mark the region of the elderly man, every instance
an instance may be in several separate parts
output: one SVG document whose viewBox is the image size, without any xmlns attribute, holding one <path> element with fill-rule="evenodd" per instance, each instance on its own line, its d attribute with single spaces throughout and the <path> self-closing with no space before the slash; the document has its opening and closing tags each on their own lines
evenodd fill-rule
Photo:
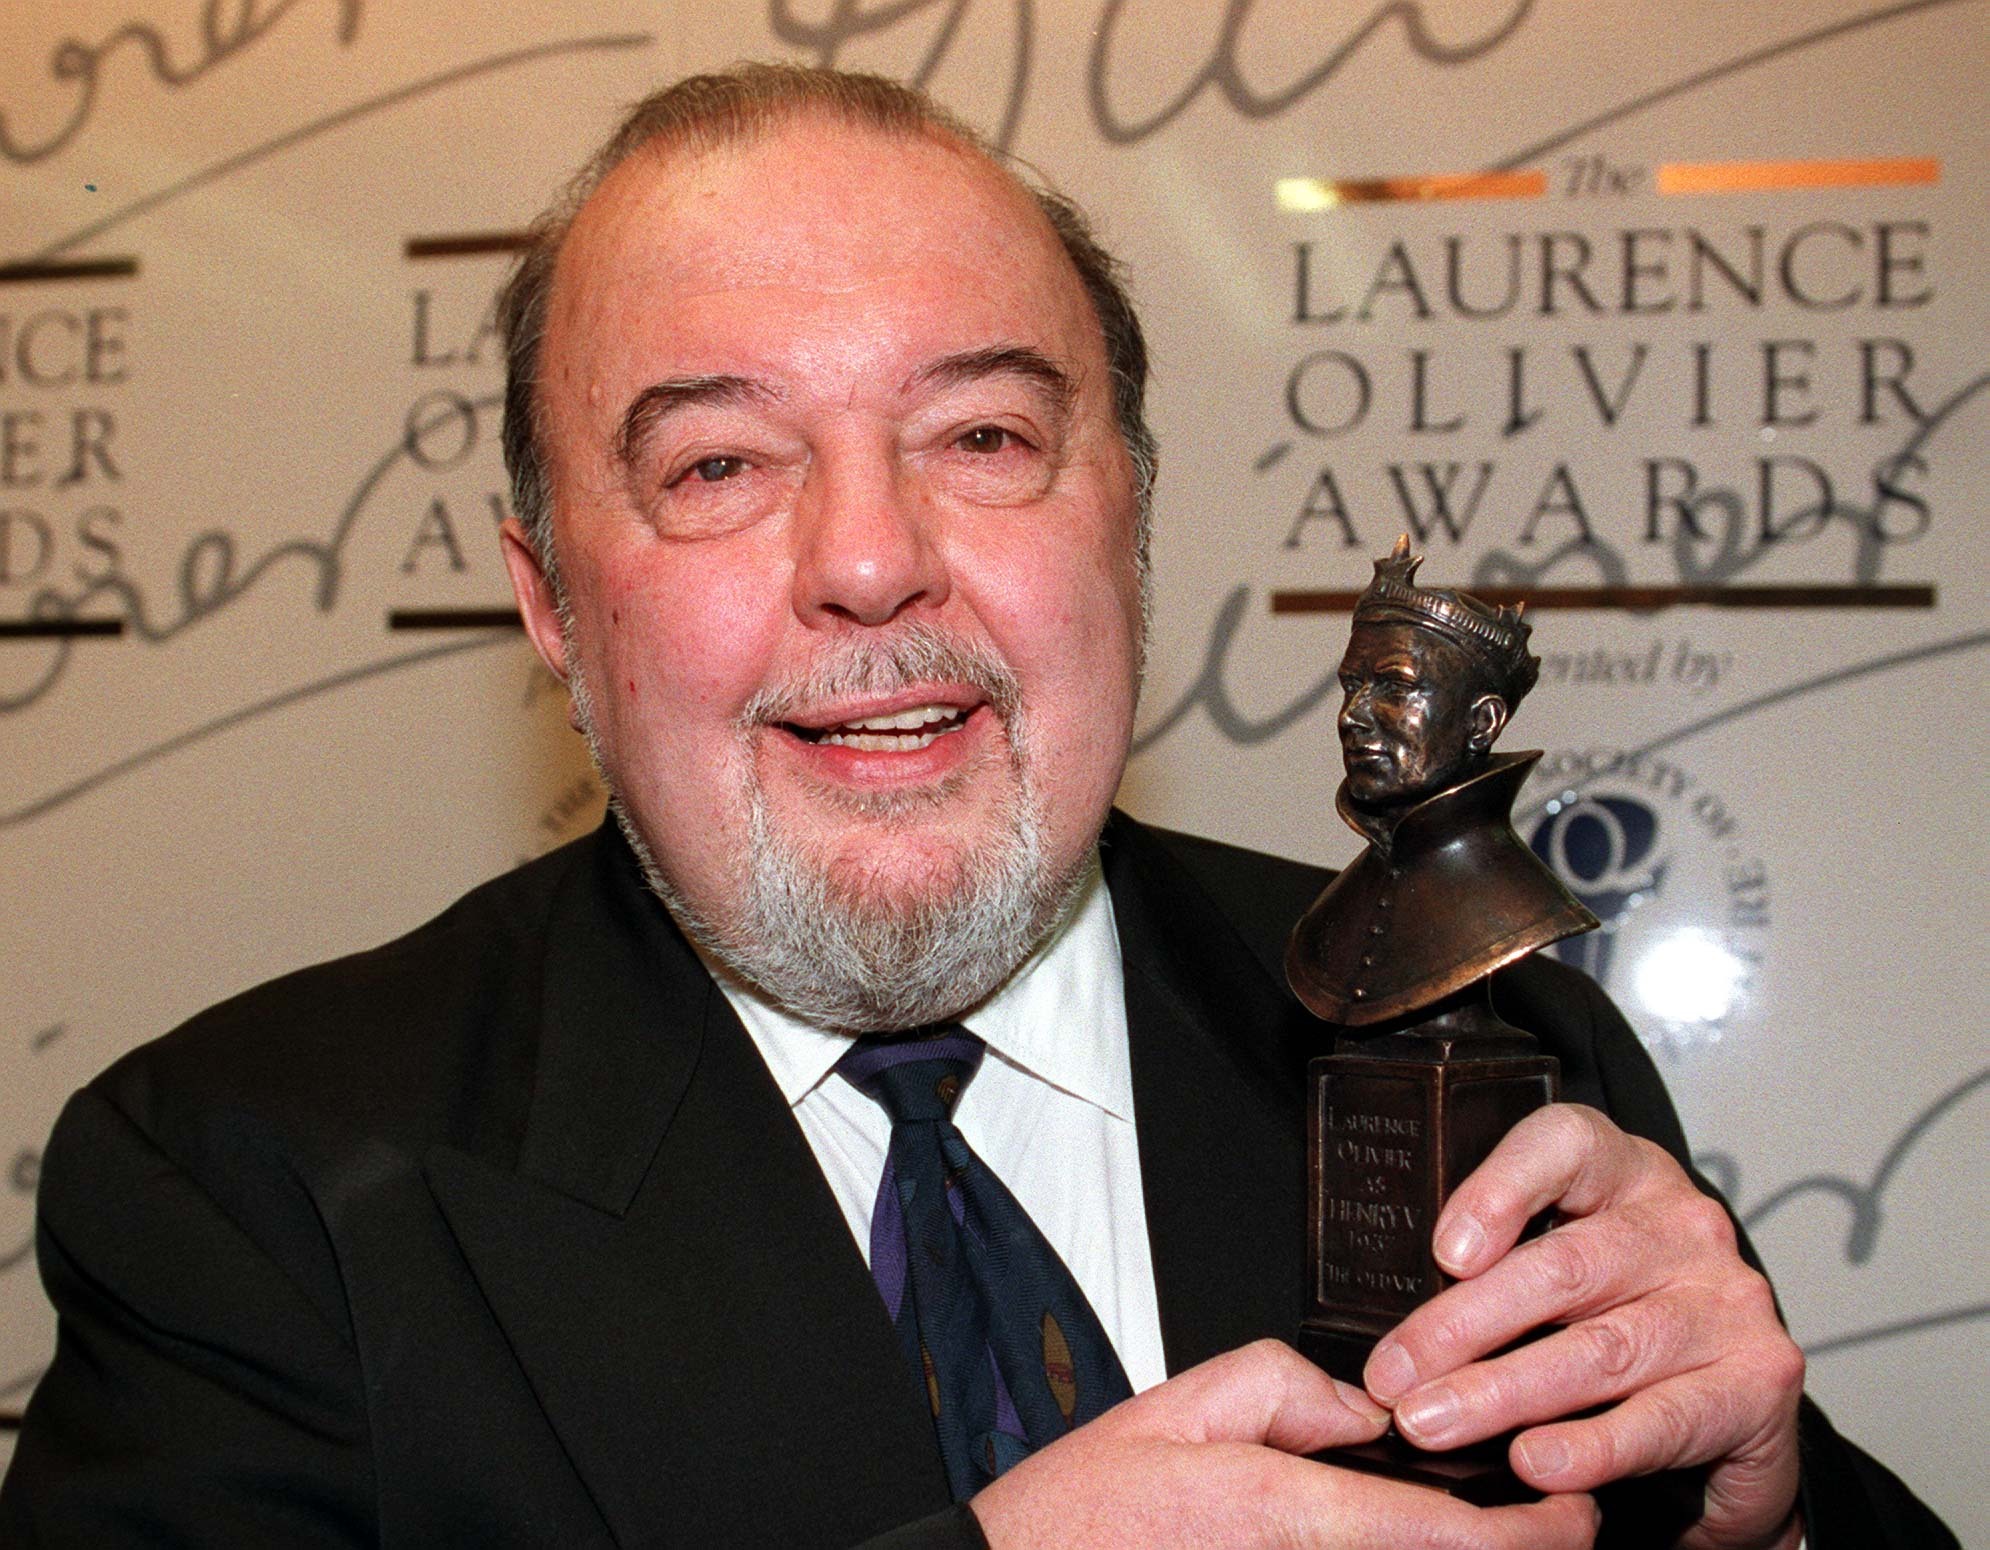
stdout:
<svg viewBox="0 0 1990 1550">
<path fill-rule="evenodd" d="M 71 1103 L 45 1160 L 40 1258 L 62 1330 L 0 1503 L 7 1544 L 1170 1546 L 1586 1545 L 1597 1530 L 1592 1487 L 1673 1464 L 1710 1469 L 1695 1545 L 1752 1546 L 1878 1541 L 1872 1502 L 1912 1501 L 1813 1421 L 1800 1508 L 1797 1356 L 1724 1219 L 1680 1171 L 1677 1126 L 1637 1045 L 1591 989 L 1551 964 L 1511 975 L 1505 991 L 1564 1058 L 1571 1089 L 1665 1146 L 1570 1106 L 1518 1131 L 1438 1226 L 1442 1256 L 1467 1282 L 1378 1353 L 1364 1394 L 1257 1337 L 1289 1333 L 1300 1302 L 1300 1067 L 1310 1030 L 1276 973 L 1283 936 L 1322 874 L 1110 818 L 1140 680 L 1148 445 L 1140 332 L 1105 259 L 1070 208 L 1031 190 L 921 97 L 867 78 L 756 68 L 682 83 L 642 105 L 546 222 L 509 293 L 508 449 L 521 517 L 504 546 L 531 641 L 568 684 L 621 822 L 478 891 L 402 942 L 256 990 L 121 1062 Z M 1524 1425 L 1514 1457 L 1544 1500 L 1490 1511 L 1302 1457 L 1380 1431 L 1390 1409 L 1414 1439 L 1439 1446 Z M 1482 1360 L 1523 1326 L 1569 1324 L 1550 1367 Z M 1522 1222 L 1554 1203 L 1572 1225 L 1513 1250 Z"/>
</svg>

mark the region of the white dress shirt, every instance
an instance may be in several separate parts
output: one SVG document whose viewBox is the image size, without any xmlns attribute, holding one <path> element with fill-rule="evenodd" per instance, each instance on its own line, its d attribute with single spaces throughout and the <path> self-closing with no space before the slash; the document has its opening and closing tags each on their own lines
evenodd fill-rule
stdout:
<svg viewBox="0 0 1990 1550">
<path fill-rule="evenodd" d="M 1122 965 L 1109 894 L 1095 861 L 1078 903 L 1060 932 L 1036 952 L 995 996 L 959 1021 L 987 1044 L 987 1053 L 953 1116 L 968 1144 L 1008 1187 L 1067 1265 L 1101 1321 L 1136 1393 L 1166 1378 L 1135 1133 Z M 883 1108 L 833 1071 L 850 1038 L 799 1022 L 720 971 L 717 976 L 793 1112 L 868 1263 L 871 1219 L 892 1127 Z"/>
</svg>

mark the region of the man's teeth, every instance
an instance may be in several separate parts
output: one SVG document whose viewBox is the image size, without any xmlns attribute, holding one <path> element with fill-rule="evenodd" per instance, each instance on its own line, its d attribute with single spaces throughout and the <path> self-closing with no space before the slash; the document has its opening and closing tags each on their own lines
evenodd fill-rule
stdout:
<svg viewBox="0 0 1990 1550">
<path fill-rule="evenodd" d="M 824 731 L 818 740 L 822 743 L 862 751 L 887 752 L 909 751 L 927 747 L 940 737 L 957 730 L 965 722 L 965 713 L 956 707 L 928 705 L 886 715 L 856 718 Z"/>
<path fill-rule="evenodd" d="M 910 731 L 945 721 L 958 720 L 960 713 L 956 708 L 929 704 L 892 714 L 852 720 L 842 725 L 852 731 Z"/>
</svg>

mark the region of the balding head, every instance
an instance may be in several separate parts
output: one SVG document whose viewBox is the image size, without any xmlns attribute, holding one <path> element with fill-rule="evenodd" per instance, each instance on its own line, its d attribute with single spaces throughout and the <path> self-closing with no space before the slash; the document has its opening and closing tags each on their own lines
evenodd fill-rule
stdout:
<svg viewBox="0 0 1990 1550">
<path fill-rule="evenodd" d="M 1078 207 L 1036 181 L 955 116 L 917 89 L 874 75 L 773 64 L 743 64 L 727 72 L 688 77 L 645 98 L 630 109 L 610 137 L 533 224 L 529 245 L 499 297 L 498 320 L 506 346 L 507 371 L 502 440 L 515 510 L 556 592 L 560 591 L 540 387 L 542 345 L 562 248 L 578 214 L 613 171 L 638 152 L 650 157 L 690 156 L 743 142 L 808 117 L 893 138 L 924 138 L 951 145 L 998 168 L 1035 202 L 1083 284 L 1103 336 L 1115 416 L 1133 471 L 1142 570 L 1147 565 L 1148 521 L 1157 450 L 1143 410 L 1149 362 L 1141 326 L 1123 282 L 1122 265 L 1099 244 Z"/>
</svg>

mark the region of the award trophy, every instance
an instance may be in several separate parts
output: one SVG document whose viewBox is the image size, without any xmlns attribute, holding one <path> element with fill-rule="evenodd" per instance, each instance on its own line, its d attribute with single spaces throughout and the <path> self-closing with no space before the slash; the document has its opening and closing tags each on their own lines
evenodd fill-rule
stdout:
<svg viewBox="0 0 1990 1550">
<path fill-rule="evenodd" d="M 1308 909 L 1287 944 L 1287 976 L 1300 1001 L 1333 1027 L 1333 1052 L 1309 1062 L 1308 1294 L 1298 1347 L 1335 1376 L 1357 1384 L 1376 1340 L 1451 1282 L 1431 1255 L 1432 1228 L 1449 1195 L 1517 1121 L 1558 1097 L 1558 1062 L 1492 1010 L 1488 976 L 1538 948 L 1600 924 L 1512 832 L 1510 809 L 1539 752 L 1492 755 L 1492 744 L 1539 672 L 1520 611 L 1414 581 L 1420 562 L 1403 537 L 1358 602 L 1340 675 L 1345 698 L 1338 722 L 1346 775 L 1335 805 L 1369 845 Z M 1534 1496 L 1506 1467 L 1503 1441 L 1447 1452 L 1419 1451 L 1392 1432 L 1375 1444 L 1332 1453 L 1332 1462 L 1427 1483 L 1484 1505 Z"/>
</svg>

